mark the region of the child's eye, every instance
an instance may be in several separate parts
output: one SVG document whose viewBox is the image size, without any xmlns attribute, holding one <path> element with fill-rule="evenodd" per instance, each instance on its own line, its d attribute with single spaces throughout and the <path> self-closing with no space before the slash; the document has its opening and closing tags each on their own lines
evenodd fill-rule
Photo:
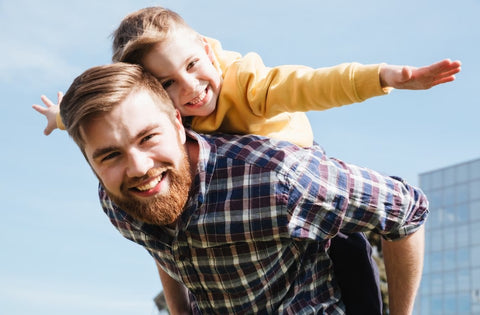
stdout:
<svg viewBox="0 0 480 315">
<path fill-rule="evenodd" d="M 162 82 L 161 83 L 163 88 L 166 89 L 171 86 L 174 82 L 173 80 L 167 80 Z"/>
<path fill-rule="evenodd" d="M 187 65 L 187 70 L 190 70 L 192 68 L 198 63 L 198 59 L 196 59 L 192 61 Z"/>
</svg>

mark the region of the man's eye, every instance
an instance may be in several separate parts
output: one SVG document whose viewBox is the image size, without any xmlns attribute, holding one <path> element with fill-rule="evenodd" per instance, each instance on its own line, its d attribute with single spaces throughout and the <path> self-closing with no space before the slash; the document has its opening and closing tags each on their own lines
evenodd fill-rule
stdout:
<svg viewBox="0 0 480 315">
<path fill-rule="evenodd" d="M 171 86 L 174 82 L 173 80 L 167 80 L 161 83 L 163 88 L 166 89 Z"/>
<path fill-rule="evenodd" d="M 113 152 L 103 157 L 101 160 L 103 162 L 113 159 L 118 156 L 119 156 L 120 153 L 118 152 Z"/>
</svg>

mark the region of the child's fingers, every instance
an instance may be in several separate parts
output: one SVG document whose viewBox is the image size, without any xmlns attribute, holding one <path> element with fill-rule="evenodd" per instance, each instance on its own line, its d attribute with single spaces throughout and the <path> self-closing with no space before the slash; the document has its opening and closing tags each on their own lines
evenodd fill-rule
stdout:
<svg viewBox="0 0 480 315">
<path fill-rule="evenodd" d="M 53 129 L 48 127 L 44 129 L 44 135 L 48 136 L 53 130 Z"/>
<path fill-rule="evenodd" d="M 459 68 L 455 68 L 453 69 L 452 69 L 443 73 L 442 72 L 442 76 L 451 76 L 460 72 L 462 70 Z"/>
<path fill-rule="evenodd" d="M 401 73 L 401 82 L 405 82 L 411 79 L 413 73 L 411 68 L 409 67 L 403 67 Z"/>
<path fill-rule="evenodd" d="M 44 107 L 36 104 L 32 105 L 32 108 L 41 114 L 45 115 L 45 114 L 47 110 L 48 109 Z"/>
<path fill-rule="evenodd" d="M 439 79 L 433 82 L 432 85 L 433 86 L 446 83 L 451 82 L 455 80 L 455 77 L 453 76 L 449 76 L 451 77 L 447 77 Z"/>
<path fill-rule="evenodd" d="M 62 98 L 63 100 L 63 93 L 59 91 L 57 94 L 58 105 L 59 103 L 60 105 Z"/>
<path fill-rule="evenodd" d="M 457 61 L 452 62 L 451 60 L 447 59 L 446 59 L 431 65 L 431 66 L 428 67 L 431 72 L 436 73 L 450 72 L 457 73 L 461 70 L 461 62 Z"/>
<path fill-rule="evenodd" d="M 54 106 L 55 105 L 49 98 L 44 95 L 41 95 L 41 99 L 44 104 L 48 107 Z"/>
</svg>

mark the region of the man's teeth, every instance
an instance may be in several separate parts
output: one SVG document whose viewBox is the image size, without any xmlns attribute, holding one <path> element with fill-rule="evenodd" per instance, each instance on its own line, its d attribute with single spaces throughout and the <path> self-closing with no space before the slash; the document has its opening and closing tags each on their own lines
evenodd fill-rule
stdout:
<svg viewBox="0 0 480 315">
<path fill-rule="evenodd" d="M 153 188 L 160 182 L 161 178 L 162 177 L 157 177 L 157 178 L 143 185 L 137 186 L 136 188 L 140 191 L 145 191 Z"/>
<path fill-rule="evenodd" d="M 194 105 L 195 105 L 205 98 L 206 94 L 206 89 L 204 89 L 202 93 L 189 102 L 189 104 Z"/>
</svg>

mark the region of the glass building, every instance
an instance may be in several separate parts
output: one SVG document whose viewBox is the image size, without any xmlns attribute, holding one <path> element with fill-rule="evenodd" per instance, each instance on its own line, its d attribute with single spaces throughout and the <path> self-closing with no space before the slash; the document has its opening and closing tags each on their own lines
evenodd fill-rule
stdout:
<svg viewBox="0 0 480 315">
<path fill-rule="evenodd" d="M 415 314 L 423 315 L 462 314 L 480 314 L 480 159 L 420 174 L 420 186 L 427 195 L 430 202 L 430 214 L 426 224 L 426 234 L 425 261 L 423 275 L 415 306 Z"/>
</svg>

